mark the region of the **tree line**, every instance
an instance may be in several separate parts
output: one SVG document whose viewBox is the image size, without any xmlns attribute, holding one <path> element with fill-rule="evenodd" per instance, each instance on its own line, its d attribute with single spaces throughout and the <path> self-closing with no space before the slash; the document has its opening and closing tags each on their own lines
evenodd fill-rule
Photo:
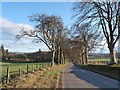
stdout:
<svg viewBox="0 0 120 90">
<path fill-rule="evenodd" d="M 9 53 L 8 49 L 4 49 L 4 46 L 2 44 L 0 48 L 0 53 L 1 59 L 9 58 Z"/>
<path fill-rule="evenodd" d="M 2 58 L 2 61 L 13 62 L 50 62 L 51 58 L 51 52 L 47 51 L 41 51 L 39 48 L 39 51 L 28 53 L 21 53 L 13 52 L 9 52 L 8 49 L 4 49 L 4 47 L 2 44 L 0 50 L 1 53 L 0 54 L 2 56 L 1 60 Z"/>
<path fill-rule="evenodd" d="M 87 22 L 92 24 L 92 26 L 96 25 L 100 27 L 99 28 L 98 30 L 102 31 L 103 34 L 105 39 L 108 46 L 108 47 L 110 54 L 110 64 L 112 64 L 117 63 L 115 57 L 115 53 L 114 51 L 115 45 L 120 37 L 120 30 L 119 25 L 118 23 L 120 22 L 119 19 L 120 11 L 119 13 L 120 7 L 120 3 L 119 1 L 113 2 L 110 0 L 106 0 L 104 1 L 100 1 L 94 2 L 96 1 L 90 2 L 83 2 L 75 3 L 74 8 L 75 11 L 77 12 L 75 16 L 79 18 L 78 19 L 77 23 L 80 24 L 84 22 Z"/>
</svg>

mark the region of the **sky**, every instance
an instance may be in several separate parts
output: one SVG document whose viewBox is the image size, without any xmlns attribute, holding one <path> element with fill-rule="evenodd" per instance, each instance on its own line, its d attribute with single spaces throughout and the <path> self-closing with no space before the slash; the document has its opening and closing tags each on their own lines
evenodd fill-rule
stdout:
<svg viewBox="0 0 120 90">
<path fill-rule="evenodd" d="M 28 16 L 30 16 L 37 13 L 42 14 L 53 15 L 60 16 L 62 19 L 65 27 L 66 26 L 71 26 L 74 22 L 74 20 L 72 18 L 74 11 L 72 10 L 73 4 L 73 2 L 3 2 L 1 3 L 0 3 L 2 7 L 0 7 L 2 11 L 1 10 L 2 14 L 0 14 L 0 26 L 1 30 L 0 34 L 1 38 L 0 44 L 3 44 L 6 49 L 9 49 L 10 52 L 34 52 L 40 50 L 38 49 L 44 50 L 48 50 L 48 49 L 45 44 L 41 43 L 34 43 L 32 42 L 33 38 L 27 38 L 25 37 L 16 42 L 15 36 L 20 32 L 21 27 L 26 27 L 26 29 L 33 29 L 35 25 L 35 23 L 29 21 Z M 106 45 L 103 51 L 105 52 L 108 52 L 107 46 Z M 94 52 L 101 52 L 101 50 L 97 49 L 98 50 Z M 100 43 L 104 43 L 104 40 L 103 42 Z"/>
<path fill-rule="evenodd" d="M 33 43 L 32 40 L 34 39 L 30 38 L 23 38 L 20 40 L 16 42 L 15 37 L 20 31 L 20 27 L 27 27 L 27 29 L 30 29 L 34 27 L 35 25 L 35 23 L 29 21 L 28 16 L 30 16 L 37 13 L 42 14 L 52 15 L 61 16 L 61 17 L 63 21 L 65 26 L 69 26 L 73 23 L 71 17 L 72 19 L 72 7 L 73 3 L 57 2 L 2 2 L 2 14 L 0 16 L 0 21 L 2 24 L 1 26 L 2 32 L 0 33 L 2 37 L 1 38 L 2 42 L 0 42 L 0 43 L 4 45 L 5 48 L 9 49 L 9 51 L 14 52 L 33 52 L 38 50 L 39 49 L 44 50 L 48 50 L 48 48 L 42 43 Z"/>
</svg>

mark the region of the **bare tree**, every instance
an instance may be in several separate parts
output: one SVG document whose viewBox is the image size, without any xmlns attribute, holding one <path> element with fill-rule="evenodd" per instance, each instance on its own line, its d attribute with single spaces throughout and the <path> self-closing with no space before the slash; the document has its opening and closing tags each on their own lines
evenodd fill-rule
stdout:
<svg viewBox="0 0 120 90">
<path fill-rule="evenodd" d="M 57 60 L 58 64 L 62 64 L 62 57 L 61 59 L 62 55 L 61 56 L 62 52 L 62 35 L 63 27 L 62 24 L 60 30 L 59 28 L 57 35 L 58 33 L 56 41 L 57 43 L 56 42 L 57 46 L 56 44 L 57 54 L 57 58 L 58 62 Z"/>
<path fill-rule="evenodd" d="M 60 59 L 61 62 L 59 63 L 64 64 L 68 61 L 72 61 L 71 60 L 74 55 L 72 54 L 73 55 L 70 54 L 72 50 L 71 47 L 70 43 L 71 39 L 70 40 L 70 35 L 68 27 L 64 28 L 64 30 L 63 28 L 61 37 L 60 42 L 60 48 L 61 46 L 60 51 L 61 56 L 60 54 L 61 57 L 61 61 Z"/>
<path fill-rule="evenodd" d="M 118 19 L 119 5 L 117 1 L 115 2 L 110 1 L 112 0 L 106 0 L 104 1 L 98 0 L 95 2 L 96 1 L 90 2 L 83 2 L 75 3 L 74 9 L 76 12 L 75 17 L 79 18 L 77 23 L 81 23 L 86 22 L 92 23 L 92 25 L 98 25 L 96 24 L 100 25 L 101 30 L 102 29 L 104 36 L 106 39 L 109 51 L 110 51 L 110 64 L 112 64 L 116 63 L 114 52 L 114 48 L 116 43 L 118 40 L 120 36 L 120 30 L 118 28 Z"/>
<path fill-rule="evenodd" d="M 16 39 L 19 39 L 24 36 L 34 37 L 32 38 L 34 38 L 34 42 L 38 43 L 39 42 L 43 42 L 49 49 L 52 53 L 52 57 L 51 64 L 54 65 L 56 49 L 56 45 L 57 41 L 56 43 L 57 40 L 56 40 L 58 36 L 57 36 L 59 31 L 61 30 L 63 25 L 61 24 L 63 24 L 61 19 L 62 18 L 51 15 L 51 16 L 46 15 L 42 15 L 36 14 L 34 15 L 29 17 L 30 19 L 30 21 L 37 22 L 37 26 L 36 24 L 35 29 L 29 31 L 29 32 L 24 29 L 26 28 L 22 28 L 22 29 L 19 35 L 15 36 L 18 38 Z"/>
<path fill-rule="evenodd" d="M 91 23 L 85 23 L 81 24 L 76 24 L 73 26 L 74 36 L 74 43 L 77 43 L 74 45 L 76 45 L 79 51 L 79 60 L 81 64 L 88 64 L 88 52 L 89 52 L 95 48 L 95 47 L 99 45 L 99 43 L 101 40 L 100 32 L 98 30 L 98 26 L 92 26 Z"/>
</svg>

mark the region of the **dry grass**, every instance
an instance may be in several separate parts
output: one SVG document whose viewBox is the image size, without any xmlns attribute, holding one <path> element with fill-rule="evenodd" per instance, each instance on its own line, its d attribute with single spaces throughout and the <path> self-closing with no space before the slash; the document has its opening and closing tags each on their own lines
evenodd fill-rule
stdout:
<svg viewBox="0 0 120 90">
<path fill-rule="evenodd" d="M 3 85 L 3 87 L 10 88 L 57 88 L 58 78 L 60 71 L 66 67 L 67 67 L 67 64 L 63 65 L 56 65 L 43 70 L 37 71 L 33 73 L 30 73 L 21 77 L 18 77 L 11 80 L 9 85 Z"/>
</svg>

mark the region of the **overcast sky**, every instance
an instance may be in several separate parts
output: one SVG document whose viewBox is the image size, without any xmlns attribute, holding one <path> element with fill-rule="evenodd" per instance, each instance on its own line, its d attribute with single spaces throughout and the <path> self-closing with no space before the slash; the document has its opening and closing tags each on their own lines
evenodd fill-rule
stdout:
<svg viewBox="0 0 120 90">
<path fill-rule="evenodd" d="M 0 28 L 2 29 L 0 33 L 0 35 L 3 37 L 0 37 L 2 41 L 1 40 L 0 44 L 3 44 L 5 48 L 9 49 L 9 51 L 14 52 L 31 52 L 38 51 L 38 49 L 44 50 L 48 50 L 48 48 L 42 43 L 37 43 L 37 44 L 32 42 L 33 39 L 31 38 L 23 38 L 20 40 L 16 42 L 15 41 L 15 37 L 20 31 L 20 27 L 26 27 L 28 30 L 34 27 L 35 23 L 30 22 L 28 18 L 28 16 L 30 16 L 37 13 L 44 14 L 52 15 L 61 16 L 61 17 L 63 21 L 65 26 L 71 26 L 74 21 L 72 18 L 73 14 L 73 9 L 72 11 L 73 3 L 73 2 L 40 2 L 15 2 L 17 3 L 11 2 L 2 2 L 2 14 L 0 16 Z M 103 52 L 108 52 L 108 49 L 106 48 L 104 48 Z M 98 48 L 98 50 L 94 52 L 101 52 Z M 104 43 L 104 40 L 103 42 L 100 43 Z"/>
</svg>

